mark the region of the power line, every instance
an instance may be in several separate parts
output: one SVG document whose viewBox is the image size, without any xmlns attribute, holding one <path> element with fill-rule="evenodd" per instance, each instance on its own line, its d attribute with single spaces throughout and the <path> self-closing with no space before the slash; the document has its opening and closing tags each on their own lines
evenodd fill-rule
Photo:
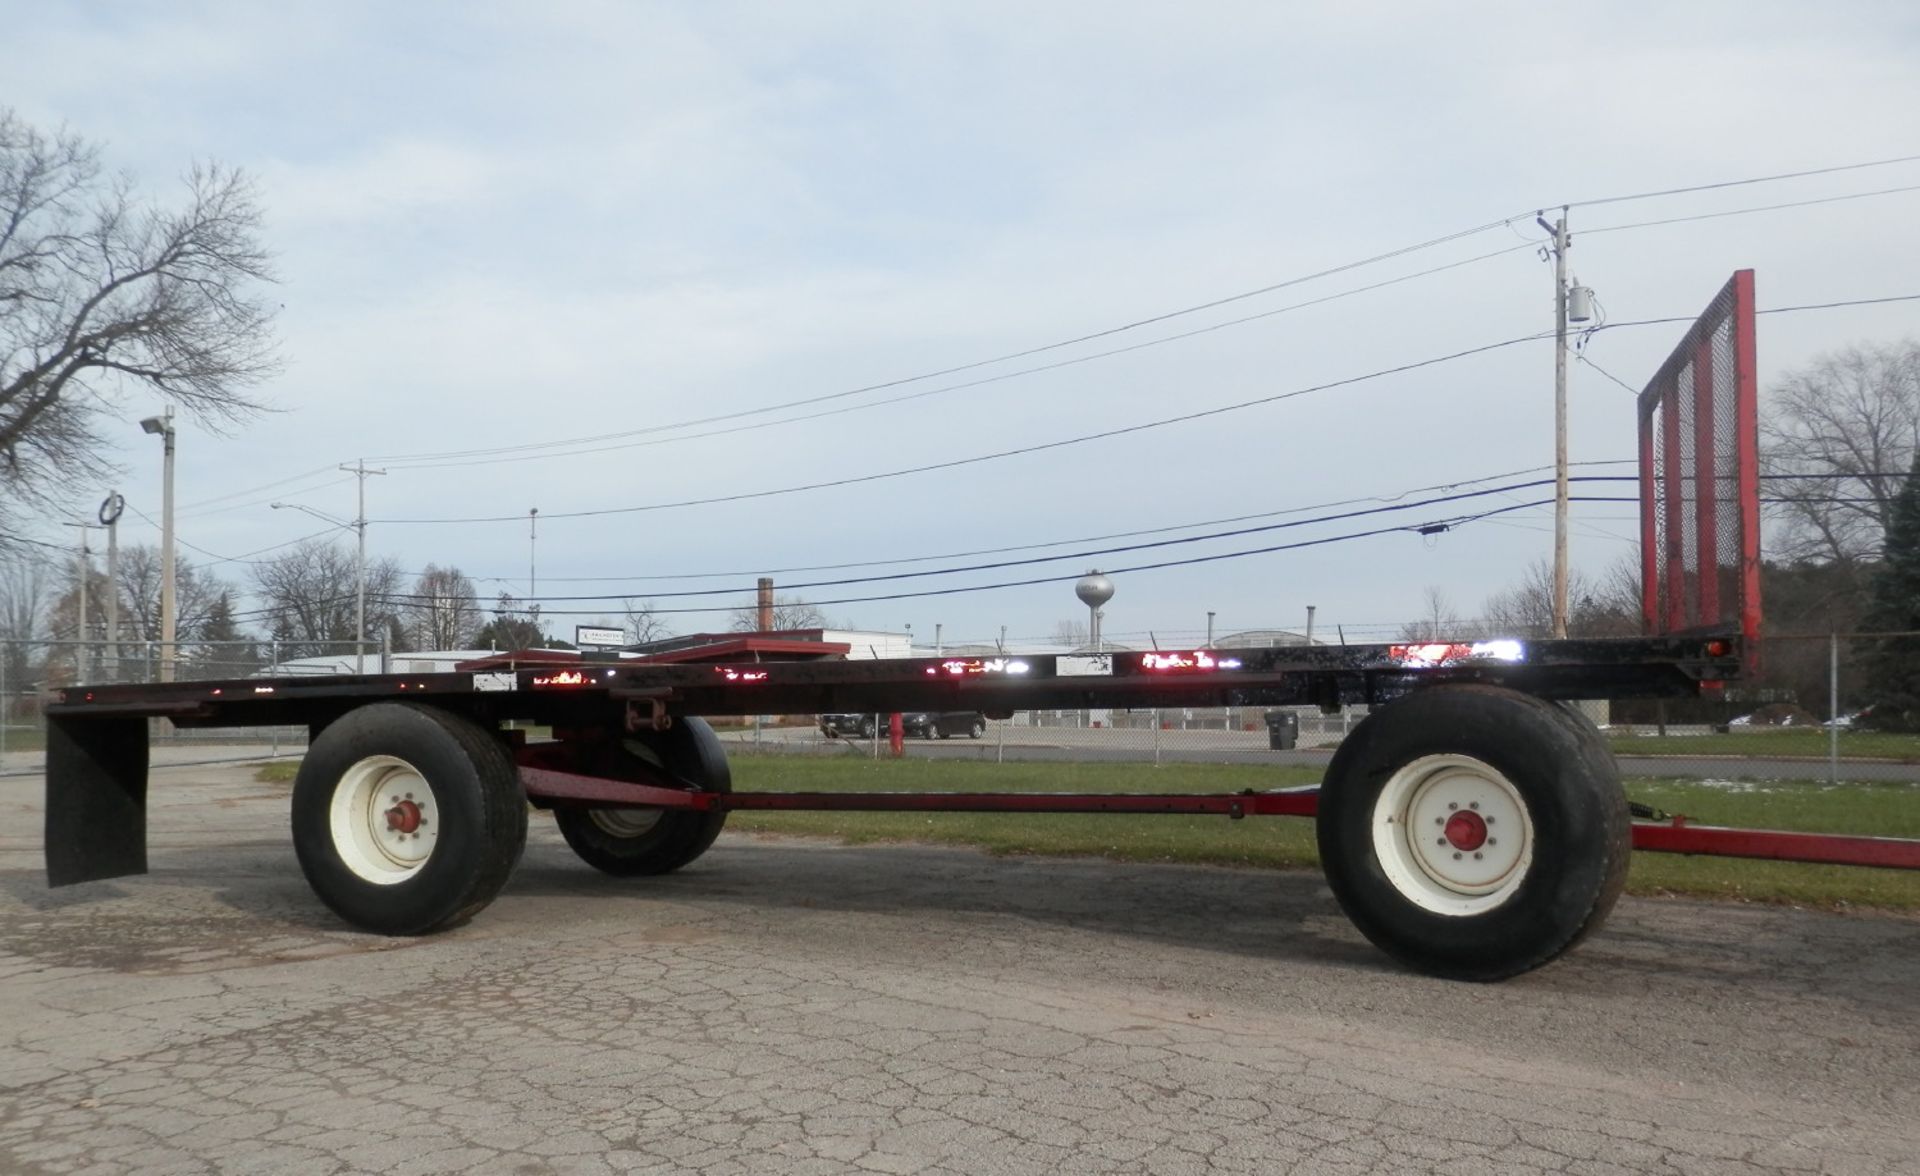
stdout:
<svg viewBox="0 0 1920 1176">
<path fill-rule="evenodd" d="M 634 432 L 661 431 L 810 405 L 961 373 L 996 364 L 1039 355 L 1227 305 L 1428 249 L 1498 228 L 1525 214 L 1517 215 L 1462 230 L 1344 264 L 1270 284 L 1258 288 L 1134 320 L 1127 323 L 1043 345 L 949 367 L 836 392 L 706 418 L 652 427 Z M 582 438 L 502 448 L 417 454 L 377 455 L 369 459 L 396 462 L 477 456 L 533 447 L 561 447 L 607 440 L 610 435 L 600 434 Z M 1522 248 L 1511 247 L 1457 264 L 1465 264 Z"/>
<path fill-rule="evenodd" d="M 1150 528 L 947 553 L 885 559 L 780 567 L 758 567 L 718 571 L 607 576 L 543 577 L 543 581 L 558 583 L 588 583 L 691 580 L 849 570 L 970 558 L 1158 534 L 1338 508 L 1368 502 L 1393 503 L 1414 494 L 1421 494 L 1545 472 L 1553 466 L 1536 466 L 1396 491 L 1281 509 Z M 1571 466 L 1584 467 L 1636 464 L 1634 459 L 1575 461 Z M 519 576 L 471 575 L 475 581 L 517 583 Z"/>
<path fill-rule="evenodd" d="M 1582 229 L 1582 236 L 1709 220 L 1742 215 L 1843 202 L 1894 194 L 1920 191 L 1920 185 L 1910 185 L 1871 191 L 1769 205 L 1727 210 L 1709 213 Z"/>
<path fill-rule="evenodd" d="M 1402 525 L 1239 551 L 1183 558 L 1111 569 L 1107 574 L 1118 575 L 1225 561 L 1387 535 L 1414 532 L 1418 529 Z M 1080 572 L 1000 582 L 877 595 L 837 598 L 808 602 L 818 607 L 944 596 L 1065 582 L 1079 579 Z M 1447 530 L 1509 512 L 1551 504 L 1552 499 L 1493 508 L 1480 514 L 1444 521 Z M 670 608 L 651 610 L 660 615 L 741 611 L 741 606 L 723 606 Z M 607 610 L 543 610 L 541 616 L 604 616 Z M 1577 496 L 1573 501 L 1588 501 Z"/>
<path fill-rule="evenodd" d="M 176 535 L 175 542 L 210 558 L 214 564 L 231 563 L 241 563 L 258 564 L 266 562 L 254 560 L 249 557 L 302 543 L 329 533 L 335 528 L 328 528 L 295 539 L 281 542 L 236 556 L 223 556 L 196 545 Z M 150 525 L 158 528 L 159 524 L 136 507 L 130 505 L 126 508 Z"/>
<path fill-rule="evenodd" d="M 857 485 L 1063 448 L 1202 419 L 1425 368 L 1521 344 L 1551 338 L 1551 333 L 1535 333 L 1272 395 L 1077 436 L 945 461 L 862 475 L 856 475 L 785 487 L 656 503 L 551 513 L 545 517 L 555 519 L 599 517 L 755 500 L 815 490 Z M 439 525 L 520 522 L 524 515 L 380 519 L 371 521 L 386 525 Z M 1757 313 L 1771 314 L 1920 300 L 1920 293 L 1772 308 Z M 1696 321 L 1697 315 L 1606 323 L 1596 331 Z"/>
<path fill-rule="evenodd" d="M 1156 347 L 1372 291 L 1538 246 L 1530 241 L 1373 284 L 1151 340 L 959 383 L 790 417 L 647 440 L 621 440 L 751 416 L 791 405 L 774 406 L 559 442 L 545 442 L 468 451 L 455 455 L 469 460 L 427 461 L 397 464 L 395 468 L 412 469 L 461 468 L 579 456 L 676 443 L 771 428 L 868 410 L 996 383 Z M 1591 229 L 1584 232 L 1611 232 L 1837 202 L 1896 193 L 1920 191 L 1920 184 L 1817 199 Z M 1604 327 L 1604 323 L 1586 332 L 1589 336 Z M 583 444 L 589 448 L 566 448 Z"/>
<path fill-rule="evenodd" d="M 242 490 L 225 492 L 179 506 L 180 511 L 189 510 L 239 497 L 249 496 L 264 490 L 290 485 L 319 475 L 332 473 L 336 469 L 332 464 Z"/>
<path fill-rule="evenodd" d="M 792 493 L 859 484 L 968 465 L 1067 447 L 1205 418 L 1415 370 L 1550 337 L 1544 334 L 1532 334 L 1358 375 L 1226 405 L 1054 441 L 878 473 L 853 476 L 788 487 L 650 504 L 567 512 L 553 512 L 549 518 L 579 518 L 645 512 L 759 499 Z M 394 519 L 371 520 L 384 525 L 434 525 L 464 523 L 519 522 L 524 515 L 452 518 Z"/>
<path fill-rule="evenodd" d="M 1224 531 L 1089 550 L 1005 560 L 962 566 L 785 584 L 788 590 L 844 587 L 850 585 L 954 575 L 1071 560 L 1080 561 L 1093 558 L 1342 521 L 1388 513 L 1420 509 L 1492 495 L 1506 494 L 1553 484 L 1551 478 L 1513 485 L 1460 492 L 1426 499 Z M 738 595 L 755 590 L 751 583 L 721 588 L 682 590 L 651 594 L 658 599 Z M 521 598 L 523 602 L 576 601 L 614 601 L 626 599 L 630 594 L 548 594 Z M 1584 475 L 1571 480 L 1583 482 L 1637 482 L 1637 475 Z M 418 594 L 387 594 L 387 600 L 429 599 Z"/>
<path fill-rule="evenodd" d="M 1543 207 L 1589 207 L 1649 199 L 1823 175 L 1868 169 L 1920 161 L 1920 154 L 1782 173 L 1660 190 L 1613 196 L 1549 205 Z"/>
<path fill-rule="evenodd" d="M 390 462 L 433 461 L 590 444 L 621 437 L 675 429 L 810 405 L 948 376 L 1063 349 L 1260 296 L 1446 244 L 1508 225 L 1529 215 L 1522 212 L 1389 251 L 1223 297 L 1136 319 L 1116 326 L 1033 347 L 913 375 L 816 396 L 617 434 L 600 434 L 564 440 L 485 449 L 380 455 L 371 458 Z M 1920 160 L 1920 156 L 1908 156 L 1697 185 L 1571 202 L 1566 207 L 1587 207 L 1872 168 Z M 1499 251 L 1469 261 L 1499 255 Z M 1531 242 L 1513 249 L 1533 247 Z"/>
<path fill-rule="evenodd" d="M 648 440 L 624 441 L 618 439 L 754 415 L 760 409 L 611 434 L 587 440 L 615 442 L 588 448 L 538 452 L 519 451 L 548 449 L 565 443 L 542 443 L 476 452 L 502 455 L 468 460 L 392 463 L 392 468 L 414 470 L 468 467 L 581 456 L 723 436 L 870 410 L 1118 356 L 1238 326 L 1531 248 L 1531 244 L 1506 247 L 1434 268 L 1275 309 L 1121 347 L 988 376 L 978 379 L 784 418 Z"/>
</svg>

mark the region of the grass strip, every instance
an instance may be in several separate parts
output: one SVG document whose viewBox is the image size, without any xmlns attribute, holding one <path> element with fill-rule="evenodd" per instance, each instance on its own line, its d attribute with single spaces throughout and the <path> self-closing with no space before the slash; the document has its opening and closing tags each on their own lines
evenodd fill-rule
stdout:
<svg viewBox="0 0 1920 1176">
<path fill-rule="evenodd" d="M 1762 730 L 1692 735 L 1670 735 L 1610 733 L 1609 742 L 1616 755 L 1697 757 L 1714 756 L 1767 758 L 1778 757 L 1826 760 L 1830 753 L 1830 732 L 1811 729 Z M 1920 736 L 1860 731 L 1842 731 L 1838 739 L 1839 758 L 1886 760 L 1910 763 L 1920 762 Z"/>
<path fill-rule="evenodd" d="M 828 838 L 850 844 L 901 842 L 974 846 L 992 853 L 1099 857 L 1128 862 L 1165 862 L 1287 869 L 1318 869 L 1313 822 L 1286 818 L 1227 819 L 1219 816 L 869 812 L 736 812 L 728 818 L 729 831 Z M 731 764 L 736 789 L 762 791 L 1230 792 L 1318 783 L 1317 769 L 1242 765 L 1087 763 L 984 763 L 936 760 L 875 760 L 851 756 L 739 756 Z M 1920 786 L 1904 784 L 1827 784 L 1810 781 L 1739 782 L 1636 778 L 1625 781 L 1629 797 L 1709 825 L 1920 838 Z M 1855 908 L 1920 910 L 1920 872 L 1640 853 L 1632 859 L 1629 892 L 1803 905 L 1836 910 Z M 283 782 L 293 779 L 296 763 L 262 764 L 257 779 Z"/>
</svg>

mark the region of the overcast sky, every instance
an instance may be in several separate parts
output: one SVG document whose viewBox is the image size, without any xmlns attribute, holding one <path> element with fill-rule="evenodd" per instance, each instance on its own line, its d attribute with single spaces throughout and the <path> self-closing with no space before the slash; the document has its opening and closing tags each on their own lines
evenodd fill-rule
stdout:
<svg viewBox="0 0 1920 1176">
<path fill-rule="evenodd" d="M 1244 3 L 58 4 L 0 0 L 0 102 L 47 130 L 65 123 L 168 201 L 190 160 L 213 157 L 257 176 L 279 267 L 284 374 L 263 391 L 276 411 L 225 437 L 183 422 L 178 472 L 181 540 L 222 556 L 241 556 L 325 527 L 275 499 L 350 518 L 355 484 L 333 466 L 366 457 L 370 550 L 412 570 L 454 563 L 492 592 L 529 587 L 528 508 L 539 507 L 538 593 L 623 593 L 685 607 L 667 591 L 839 578 L 1074 552 L 1225 528 L 1060 546 L 1063 541 L 1344 502 L 1550 464 L 1553 349 L 1542 341 L 1176 424 L 928 472 L 739 501 L 572 518 L 565 514 L 798 487 L 1046 444 L 1337 381 L 1552 328 L 1552 279 L 1530 211 L 1557 204 L 1920 153 L 1920 9 L 1910 3 L 1328 4 Z M 1761 308 L 1920 292 L 1920 191 L 1588 236 L 1602 227 L 1920 185 L 1920 163 L 1573 210 L 1572 269 L 1616 321 L 1697 313 L 1736 267 L 1754 267 Z M 1302 625 L 1308 604 L 1351 636 L 1416 616 L 1435 585 L 1467 616 L 1551 549 L 1551 507 L 1506 514 L 1427 539 L 1408 532 L 1117 577 L 1106 626 L 1121 641 L 1192 642 L 1215 611 L 1219 630 Z M 957 639 L 1045 637 L 1062 618 L 1085 618 L 1068 582 L 826 608 L 837 621 Z M 795 590 L 822 601 L 1123 567 L 1444 519 L 1480 507 L 1456 506 L 956 576 Z M 1920 335 L 1918 303 L 1763 317 L 1759 347 L 1763 383 L 1834 346 Z M 1633 397 L 1590 366 L 1575 365 L 1571 392 L 1574 460 L 1633 457 Z M 1017 360 L 905 384 L 903 379 L 1060 343 L 1524 213 L 1512 224 L 1382 263 Z M 1578 504 L 1572 560 L 1593 575 L 1633 550 L 1630 503 Z M 1601 333 L 1588 356 L 1637 389 L 1678 339 L 1674 326 Z M 128 400 L 120 486 L 134 508 L 159 519 L 159 446 L 133 423 L 158 403 Z M 1085 358 L 1458 262 L 1447 271 L 1114 356 Z M 507 455 L 407 458 L 588 438 L 606 439 Z M 932 556 L 953 558 L 824 573 L 786 569 Z M 876 385 L 888 387 L 773 413 L 753 411 Z M 122 542 L 156 541 L 158 532 L 130 514 Z M 668 618 L 678 632 L 725 626 L 709 615 Z M 953 554 L 1035 544 L 1036 551 L 972 559 Z M 108 488 L 75 487 L 76 515 Z M 51 518 L 37 536 L 71 539 Z"/>
</svg>

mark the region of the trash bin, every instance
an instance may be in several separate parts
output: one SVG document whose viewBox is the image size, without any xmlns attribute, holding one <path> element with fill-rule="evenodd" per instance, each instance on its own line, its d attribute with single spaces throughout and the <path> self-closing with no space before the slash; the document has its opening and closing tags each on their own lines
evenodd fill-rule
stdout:
<svg viewBox="0 0 1920 1176">
<path fill-rule="evenodd" d="M 1297 746 L 1299 727 L 1299 718 L 1296 712 L 1285 710 L 1266 710 L 1264 715 L 1269 737 L 1269 749 L 1274 750 L 1291 750 Z"/>
</svg>

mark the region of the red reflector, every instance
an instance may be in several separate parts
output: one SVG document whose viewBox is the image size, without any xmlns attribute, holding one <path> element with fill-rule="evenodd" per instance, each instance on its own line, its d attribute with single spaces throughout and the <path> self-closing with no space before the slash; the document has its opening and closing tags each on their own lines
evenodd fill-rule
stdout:
<svg viewBox="0 0 1920 1176">
<path fill-rule="evenodd" d="M 1706 651 L 1709 656 L 1716 657 L 1725 656 L 1731 652 L 1731 646 L 1729 642 L 1722 640 L 1715 640 L 1707 642 Z"/>
</svg>

